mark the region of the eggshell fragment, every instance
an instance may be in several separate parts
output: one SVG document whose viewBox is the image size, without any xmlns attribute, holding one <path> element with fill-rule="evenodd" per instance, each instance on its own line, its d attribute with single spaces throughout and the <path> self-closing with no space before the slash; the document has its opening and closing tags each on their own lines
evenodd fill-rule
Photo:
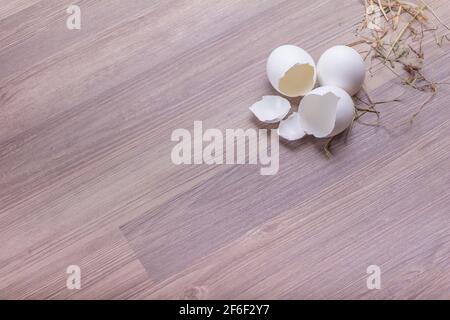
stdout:
<svg viewBox="0 0 450 320">
<path fill-rule="evenodd" d="M 255 116 L 261 121 L 267 123 L 275 123 L 281 121 L 288 113 L 291 107 L 290 103 L 287 99 L 277 96 L 263 96 L 261 100 L 253 104 L 250 109 Z"/>
<path fill-rule="evenodd" d="M 305 130 L 301 127 L 300 122 L 299 113 L 295 112 L 289 116 L 286 120 L 282 120 L 280 123 L 278 130 L 278 135 L 281 137 L 290 141 L 297 140 L 303 138 L 305 135 Z"/>
<path fill-rule="evenodd" d="M 299 116 L 300 126 L 304 128 L 305 132 L 319 138 L 332 137 L 342 132 L 351 125 L 354 116 L 355 110 L 354 102 L 348 93 L 342 89 L 332 86 L 323 86 L 312 91 L 301 100 L 299 107 Z"/>
<path fill-rule="evenodd" d="M 364 62 L 361 56 L 357 51 L 350 47 L 339 45 L 331 48 L 324 52 L 320 58 L 317 65 L 317 70 L 319 83 L 323 86 L 335 86 L 343 89 L 352 96 L 360 90 L 364 82 L 366 70 Z"/>
<path fill-rule="evenodd" d="M 294 97 L 303 96 L 313 89 L 317 78 L 316 67 L 314 60 L 305 50 L 293 45 L 284 45 L 273 50 L 268 59 L 266 69 L 269 80 L 273 87 L 282 94 L 289 97 Z"/>
</svg>

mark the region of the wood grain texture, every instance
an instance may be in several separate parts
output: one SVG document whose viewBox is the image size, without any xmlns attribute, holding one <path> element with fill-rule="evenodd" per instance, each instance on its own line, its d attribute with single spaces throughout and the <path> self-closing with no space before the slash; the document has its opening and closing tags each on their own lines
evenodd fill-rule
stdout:
<svg viewBox="0 0 450 320">
<path fill-rule="evenodd" d="M 170 160 L 172 130 L 180 128 L 193 129 L 193 121 L 202 120 L 205 128 L 260 128 L 247 108 L 264 95 L 274 93 L 265 76 L 265 61 L 272 49 L 284 43 L 297 44 L 309 51 L 316 60 L 328 46 L 353 42 L 355 25 L 362 19 L 363 7 L 357 0 L 186 1 L 108 0 L 0 0 L 0 299 L 182 299 L 251 299 L 450 299 L 450 88 L 445 86 L 412 126 L 389 131 L 356 124 L 347 142 L 340 138 L 329 161 L 321 153 L 322 142 L 311 139 L 280 145 L 280 170 L 275 176 L 261 176 L 257 165 L 176 166 Z M 393 75 L 377 65 L 366 83 L 375 100 L 385 100 L 402 95 L 402 102 L 381 107 L 384 119 L 391 124 L 405 120 L 428 96 L 402 87 Z M 434 81 L 450 82 L 450 45 L 439 48 L 426 43 L 427 69 Z M 66 9 L 72 3 L 82 7 L 82 30 L 66 29 Z M 66 266 L 78 264 L 82 271 L 82 290 L 66 289 Z M 382 290 L 366 289 L 366 268 L 374 263 L 382 269 Z M 445 0 L 429 1 L 450 25 L 450 9 Z"/>
</svg>

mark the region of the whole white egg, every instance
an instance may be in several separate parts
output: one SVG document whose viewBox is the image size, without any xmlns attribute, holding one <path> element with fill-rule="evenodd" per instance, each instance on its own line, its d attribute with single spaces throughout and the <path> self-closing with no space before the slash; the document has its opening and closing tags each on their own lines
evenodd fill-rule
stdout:
<svg viewBox="0 0 450 320">
<path fill-rule="evenodd" d="M 318 80 L 322 86 L 335 86 L 343 89 L 352 96 L 356 94 L 361 88 L 364 82 L 366 71 L 364 62 L 360 54 L 352 48 L 347 46 L 340 45 L 331 48 L 324 52 L 320 58 L 317 65 Z"/>
</svg>

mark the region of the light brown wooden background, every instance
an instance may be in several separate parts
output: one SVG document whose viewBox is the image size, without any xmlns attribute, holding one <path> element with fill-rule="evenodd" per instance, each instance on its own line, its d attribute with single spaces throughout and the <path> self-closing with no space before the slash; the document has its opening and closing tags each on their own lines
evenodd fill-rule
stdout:
<svg viewBox="0 0 450 320">
<path fill-rule="evenodd" d="M 450 298 L 450 88 L 445 87 L 411 127 L 404 127 L 392 132 L 357 124 L 346 142 L 341 139 L 335 146 L 333 160 L 326 160 L 321 151 L 323 142 L 311 140 L 280 145 L 280 172 L 273 176 L 260 176 L 258 166 L 174 166 L 170 160 L 172 130 L 179 128 L 193 129 L 193 120 L 203 120 L 205 128 L 261 128 L 247 108 L 263 95 L 274 94 L 265 76 L 265 61 L 272 49 L 287 42 L 307 49 L 316 60 L 326 48 L 355 41 L 353 31 L 365 11 L 359 1 L 335 0 L 208 1 L 108 0 L 0 0 L 0 298 L 226 298 L 347 298 Z M 427 96 L 402 87 L 391 74 L 376 66 L 373 77 L 368 77 L 366 86 L 376 100 L 392 99 L 403 93 L 402 102 L 382 106 L 385 122 L 403 121 Z M 429 43 L 426 56 L 428 75 L 435 81 L 450 81 L 450 44 L 438 49 Z M 78 4 L 82 11 L 82 30 L 72 32 L 65 27 L 67 5 Z M 373 263 L 382 269 L 382 290 L 369 291 L 366 287 L 366 268 Z M 82 290 L 66 290 L 66 266 L 78 264 L 82 271 Z M 450 24 L 450 9 L 446 0 L 429 1 L 446 22 Z"/>
</svg>

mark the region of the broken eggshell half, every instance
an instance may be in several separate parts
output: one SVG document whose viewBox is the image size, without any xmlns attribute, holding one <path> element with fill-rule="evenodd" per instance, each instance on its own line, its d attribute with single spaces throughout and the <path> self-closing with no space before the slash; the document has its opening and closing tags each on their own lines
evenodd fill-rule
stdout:
<svg viewBox="0 0 450 320">
<path fill-rule="evenodd" d="M 286 99 L 278 96 L 263 96 L 261 100 L 255 103 L 249 108 L 256 117 L 261 121 L 267 123 L 276 123 L 283 120 L 290 110 L 291 106 L 290 102 Z"/>
<path fill-rule="evenodd" d="M 317 79 L 316 66 L 313 59 L 305 50 L 293 45 L 283 45 L 273 50 L 268 59 L 266 69 L 268 78 L 273 87 L 280 93 L 289 97 L 295 97 L 304 96 L 314 88 Z"/>
<path fill-rule="evenodd" d="M 354 102 L 348 93 L 342 89 L 332 86 L 326 86 L 317 88 L 309 93 L 301 100 L 298 113 L 295 113 L 287 119 L 280 122 L 278 135 L 288 140 L 296 140 L 301 138 L 306 134 L 312 135 L 317 138 L 325 138 L 334 136 L 342 132 L 351 125 L 354 116 L 355 110 Z"/>
<path fill-rule="evenodd" d="M 307 134 L 311 134 L 318 138 L 332 137 L 342 132 L 351 125 L 354 117 L 355 109 L 354 102 L 348 93 L 342 89 L 334 86 L 324 86 L 315 89 L 302 99 L 299 106 L 299 112 L 300 124 Z"/>
</svg>

